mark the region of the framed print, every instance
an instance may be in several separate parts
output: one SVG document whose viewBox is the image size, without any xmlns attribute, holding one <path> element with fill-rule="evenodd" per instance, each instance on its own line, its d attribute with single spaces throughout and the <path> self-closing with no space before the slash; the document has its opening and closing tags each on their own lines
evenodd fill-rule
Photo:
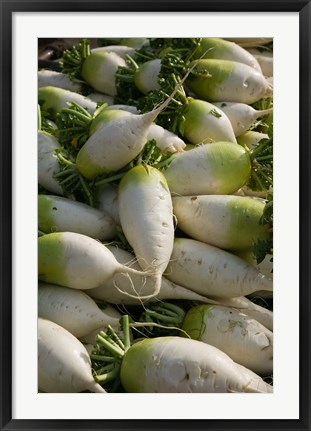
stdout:
<svg viewBox="0 0 311 431">
<path fill-rule="evenodd" d="M 1 107 L 1 216 L 1 430 L 30 429 L 122 429 L 224 429 L 310 429 L 310 255 L 309 251 L 310 77 L 310 1 L 259 1 L 145 2 L 141 1 L 13 2 L 1 0 Z M 99 321 L 84 328 L 81 318 L 84 314 Z M 160 226 L 163 243 L 149 233 Z M 243 351 L 246 333 L 253 346 Z M 193 163 L 190 176 L 187 170 L 186 157 Z M 120 151 L 123 141 L 130 152 Z M 147 301 L 157 296 L 158 302 Z"/>
</svg>

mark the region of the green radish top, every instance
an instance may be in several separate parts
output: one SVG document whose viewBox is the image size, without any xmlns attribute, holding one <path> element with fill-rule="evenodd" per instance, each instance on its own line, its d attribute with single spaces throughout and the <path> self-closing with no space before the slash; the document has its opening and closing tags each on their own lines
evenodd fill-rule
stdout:
<svg viewBox="0 0 311 431">
<path fill-rule="evenodd" d="M 63 242 L 62 237 L 62 233 L 54 233 L 49 235 L 45 235 L 38 238 L 38 275 L 40 280 L 49 282 L 49 279 L 45 279 L 48 273 L 48 277 L 53 276 L 53 280 L 55 280 L 55 284 L 66 285 L 66 267 L 67 263 L 65 257 Z M 42 261 L 41 256 L 45 256 Z"/>
<path fill-rule="evenodd" d="M 143 182 L 147 184 L 152 184 L 156 181 L 157 183 L 159 179 L 164 188 L 168 191 L 169 189 L 165 178 L 159 170 L 148 165 L 138 165 L 133 168 L 125 174 L 121 181 L 119 185 L 119 191 L 122 192 L 127 186 Z"/>
<path fill-rule="evenodd" d="M 203 304 L 205 305 L 200 305 L 193 307 L 187 312 L 182 325 L 182 328 L 192 339 L 199 340 L 202 338 L 202 334 L 206 331 L 206 325 L 205 327 L 204 317 L 206 314 L 211 312 L 215 305 L 207 304 Z M 181 333 L 181 336 L 187 336 L 183 333 Z"/>
</svg>

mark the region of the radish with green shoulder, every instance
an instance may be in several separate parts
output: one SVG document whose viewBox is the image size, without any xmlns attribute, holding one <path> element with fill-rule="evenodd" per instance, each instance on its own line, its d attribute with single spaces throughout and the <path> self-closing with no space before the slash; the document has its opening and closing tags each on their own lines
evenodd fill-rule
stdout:
<svg viewBox="0 0 311 431">
<path fill-rule="evenodd" d="M 134 75 L 134 82 L 136 86 L 142 93 L 146 95 L 151 91 L 159 89 L 161 87 L 158 80 L 162 65 L 161 63 L 161 59 L 154 59 L 146 62 L 142 64 L 135 70 Z"/>
<path fill-rule="evenodd" d="M 112 217 L 105 212 L 89 206 L 89 205 L 63 197 L 52 195 L 38 195 L 38 225 L 40 230 L 46 233 L 57 232 L 74 232 L 86 235 L 93 238 L 101 240 L 110 240 L 116 237 L 116 225 Z"/>
<path fill-rule="evenodd" d="M 181 230 L 192 238 L 226 250 L 241 250 L 250 249 L 257 240 L 262 239 L 268 239 L 270 235 L 268 225 L 262 225 L 260 222 L 265 206 L 265 201 L 254 198 L 244 196 L 222 195 L 203 195 L 199 196 L 177 196 L 173 197 L 173 202 L 174 214 L 177 220 L 177 225 Z"/>
<path fill-rule="evenodd" d="M 168 264 L 172 252 L 174 239 L 173 206 L 170 191 L 164 176 L 160 171 L 147 165 L 138 165 L 127 172 L 123 177 L 119 185 L 119 213 L 122 230 L 127 240 L 133 249 L 138 262 L 142 269 L 147 270 L 152 270 L 155 283 L 154 290 L 154 295 L 157 295 L 160 291 L 162 275 Z"/>
<path fill-rule="evenodd" d="M 77 338 L 87 335 L 92 331 L 102 327 L 110 325 L 114 327 L 118 328 L 121 315 L 115 308 L 107 304 L 104 309 L 100 309 L 92 298 L 86 293 L 78 290 L 46 283 L 39 283 L 38 294 L 38 316 L 56 323 L 64 328 Z"/>
<path fill-rule="evenodd" d="M 183 82 L 182 80 L 175 88 L 171 95 L 157 108 L 147 113 L 138 115 L 120 111 L 115 111 L 111 110 L 107 122 L 101 125 L 89 138 L 77 154 L 76 162 L 79 172 L 88 179 L 93 179 L 98 175 L 111 173 L 119 170 L 123 168 L 135 158 L 142 150 L 147 141 L 148 131 L 151 125 L 156 119 L 159 114 L 167 107 Z M 185 75 L 184 80 L 188 75 L 190 71 Z M 119 112 L 119 114 L 114 113 Z"/>
<path fill-rule="evenodd" d="M 94 380 L 92 373 L 90 356 L 81 342 L 68 331 L 55 323 L 45 319 L 39 318 L 38 321 L 38 390 L 49 393 L 75 393 L 88 390 L 97 393 L 103 393 L 107 392 Z"/>
<path fill-rule="evenodd" d="M 57 232 L 44 235 L 38 238 L 38 277 L 40 281 L 59 285 L 75 289 L 86 290 L 101 286 L 117 273 L 121 273 L 128 277 L 130 283 L 130 274 L 149 275 L 144 272 L 135 270 L 118 263 L 114 256 L 108 248 L 100 242 L 85 235 L 69 232 Z"/>
<path fill-rule="evenodd" d="M 97 337 L 97 348 L 91 353 L 93 367 L 95 371 L 95 379 L 100 385 L 119 377 L 122 385 L 126 392 L 133 393 L 264 393 L 273 392 L 273 387 L 265 383 L 262 378 L 250 370 L 236 363 L 226 354 L 213 346 L 192 339 L 175 336 L 160 337 L 140 340 L 130 346 L 129 326 L 137 326 L 136 322 L 130 325 L 128 321 L 128 316 L 123 316 L 122 325 L 124 336 L 122 343 L 116 346 L 110 342 L 106 334 L 100 332 Z M 108 362 L 103 361 L 101 366 L 100 357 L 111 358 L 109 362 L 115 360 L 113 368 L 106 372 L 102 372 Z"/>
<path fill-rule="evenodd" d="M 259 322 L 240 311 L 233 308 L 219 305 L 204 304 L 193 307 L 187 312 L 181 327 L 191 338 L 208 344 L 216 347 L 230 356 L 233 360 L 260 375 L 268 375 L 272 373 L 273 369 L 273 333 Z"/>
<path fill-rule="evenodd" d="M 268 278 L 251 265 L 244 260 L 229 252 L 196 240 L 185 238 L 175 238 L 173 251 L 167 268 L 164 276 L 175 283 L 192 290 L 204 296 L 215 298 L 231 298 L 243 296 L 262 290 L 273 291 L 273 285 L 272 280 Z"/>
<path fill-rule="evenodd" d="M 216 104 L 212 104 L 206 101 L 191 98 L 187 98 L 187 102 L 185 105 L 182 122 L 179 127 L 181 134 L 191 143 L 196 145 L 214 142 L 226 141 L 236 143 L 236 139 L 232 125 L 226 114 L 220 110 Z"/>
<path fill-rule="evenodd" d="M 173 160 L 165 171 L 163 171 L 170 190 L 173 195 L 196 195 L 219 194 L 229 194 L 234 192 L 243 186 L 249 179 L 251 172 L 251 163 L 249 153 L 242 147 L 236 144 L 228 142 L 219 142 L 212 144 L 203 144 L 173 156 Z"/>
<path fill-rule="evenodd" d="M 187 79 L 186 83 L 190 90 L 194 92 L 198 98 L 209 101 L 211 103 L 224 101 L 237 102 L 249 104 L 254 103 L 260 99 L 272 96 L 272 88 L 261 73 L 249 66 L 245 64 L 227 60 L 209 59 L 196 60 L 190 64 L 190 67 L 195 66 L 192 72 Z"/>
</svg>

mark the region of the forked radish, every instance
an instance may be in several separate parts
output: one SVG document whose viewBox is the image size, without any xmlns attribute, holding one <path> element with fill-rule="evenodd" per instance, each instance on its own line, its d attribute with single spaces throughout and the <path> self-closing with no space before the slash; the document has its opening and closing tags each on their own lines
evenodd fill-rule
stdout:
<svg viewBox="0 0 311 431">
<path fill-rule="evenodd" d="M 173 252 L 171 256 L 170 262 L 164 274 L 168 279 L 207 297 L 231 298 L 248 295 L 254 292 L 262 290 L 272 291 L 274 287 L 272 281 L 247 262 L 233 254 L 213 246 L 192 239 L 184 238 L 175 238 Z"/>
<path fill-rule="evenodd" d="M 69 332 L 62 327 L 46 319 L 38 318 L 38 389 L 44 392 L 53 393 L 75 393 L 87 390 L 93 392 L 104 393 L 106 392 L 94 379 L 92 375 L 90 356 L 81 342 Z"/>
<path fill-rule="evenodd" d="M 171 195 L 164 176 L 160 171 L 147 165 L 138 165 L 126 173 L 122 179 L 119 186 L 119 214 L 122 228 L 125 236 L 133 249 L 139 264 L 143 270 L 152 270 L 154 281 L 155 279 L 154 295 L 157 295 L 160 291 L 162 275 L 168 264 L 172 252 L 174 239 L 173 209 Z"/>
<path fill-rule="evenodd" d="M 78 290 L 46 283 L 39 283 L 38 296 L 38 316 L 54 322 L 66 329 L 73 335 L 78 338 L 88 334 L 92 331 L 101 327 L 110 325 L 113 327 L 118 327 L 121 314 L 111 306 L 107 305 L 104 309 L 100 309 L 92 298 L 84 292 Z"/>
</svg>

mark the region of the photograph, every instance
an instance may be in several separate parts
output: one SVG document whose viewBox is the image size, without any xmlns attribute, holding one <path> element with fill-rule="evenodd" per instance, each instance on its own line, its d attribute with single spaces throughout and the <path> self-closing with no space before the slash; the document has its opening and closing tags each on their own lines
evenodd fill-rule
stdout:
<svg viewBox="0 0 311 431">
<path fill-rule="evenodd" d="M 45 392 L 90 392 L 213 393 L 271 393 L 273 387 L 273 39 L 268 38 L 130 38 L 39 41 L 38 76 L 38 390 Z"/>
<path fill-rule="evenodd" d="M 151 2 L 118 0 L 13 2 L 0 0 L 1 30 L 1 236 L 1 361 L 0 430 L 154 431 L 213 430 L 311 430 L 310 411 L 310 150 L 310 0 L 265 3 L 258 1 Z"/>
</svg>

